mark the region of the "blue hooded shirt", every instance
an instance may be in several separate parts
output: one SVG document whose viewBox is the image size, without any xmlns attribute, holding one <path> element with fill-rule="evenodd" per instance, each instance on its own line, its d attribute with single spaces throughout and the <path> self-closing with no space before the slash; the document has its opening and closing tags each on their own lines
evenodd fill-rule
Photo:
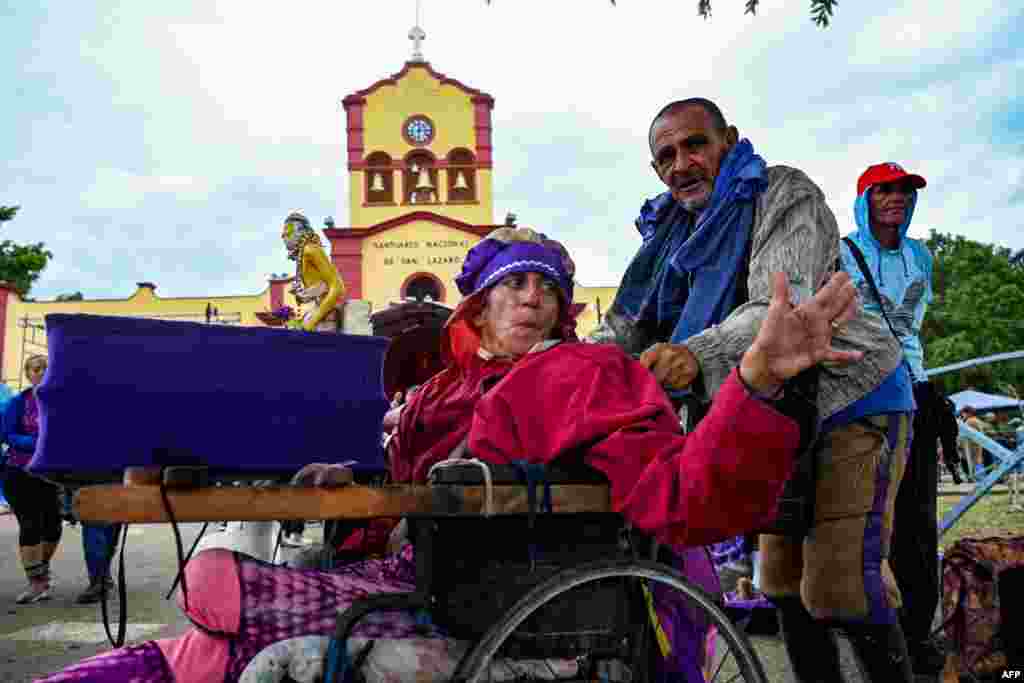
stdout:
<svg viewBox="0 0 1024 683">
<path fill-rule="evenodd" d="M 887 249 L 880 244 L 871 231 L 868 195 L 873 190 L 870 186 L 855 200 L 854 211 L 857 228 L 850 236 L 862 252 L 880 293 L 885 310 L 901 342 L 905 359 L 915 382 L 925 381 L 924 356 L 920 333 L 927 308 L 933 297 L 932 282 L 932 256 L 922 241 L 906 237 L 912 218 L 917 199 L 916 190 L 910 195 L 905 219 L 899 230 L 900 242 L 896 249 Z M 840 243 L 840 255 L 843 267 L 850 275 L 860 294 L 865 309 L 880 314 L 880 305 L 846 244 Z"/>
<path fill-rule="evenodd" d="M 917 198 L 916 190 L 910 197 L 904 222 L 900 228 L 900 246 L 894 250 L 884 249 L 870 231 L 868 196 L 872 188 L 868 187 L 856 200 L 854 208 L 858 230 L 850 236 L 860 249 L 882 297 L 886 312 L 896 331 L 903 350 L 904 361 L 872 392 L 826 420 L 823 426 L 824 433 L 865 416 L 913 411 L 915 407 L 912 382 L 924 380 L 923 350 L 918 336 L 928 302 L 931 298 L 931 255 L 921 242 L 906 237 Z M 863 273 L 845 241 L 840 241 L 840 256 L 843 269 L 848 273 L 858 290 L 865 309 L 881 316 L 881 309 Z"/>
</svg>

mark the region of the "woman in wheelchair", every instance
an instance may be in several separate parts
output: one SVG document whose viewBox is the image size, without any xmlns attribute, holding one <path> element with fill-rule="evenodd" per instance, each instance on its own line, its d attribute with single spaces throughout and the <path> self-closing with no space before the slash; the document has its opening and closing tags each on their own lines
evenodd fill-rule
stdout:
<svg viewBox="0 0 1024 683">
<path fill-rule="evenodd" d="M 801 438 L 797 403 L 783 401 L 787 380 L 816 363 L 847 363 L 860 355 L 831 348 L 832 330 L 857 314 L 856 294 L 846 274 L 835 275 L 815 296 L 795 307 L 789 302 L 785 276 L 777 273 L 768 317 L 695 432 L 684 436 L 672 405 L 653 374 L 614 346 L 578 343 L 570 313 L 574 267 L 563 247 L 526 228 L 500 228 L 470 250 L 456 284 L 465 297 L 446 325 L 442 344 L 447 366 L 389 414 L 387 422 L 398 425 L 387 449 L 390 474 L 396 482 L 426 482 L 430 467 L 459 453 L 499 465 L 525 458 L 538 464 L 572 457 L 605 475 L 609 483 L 612 505 L 629 523 L 676 550 L 712 543 L 758 527 L 773 518 L 778 495 L 789 476 Z M 188 602 L 186 613 L 194 625 L 181 637 L 123 648 L 88 659 L 44 680 L 48 682 L 118 680 L 194 683 L 249 680 L 246 667 L 268 645 L 302 636 L 333 635 L 338 611 L 367 594 L 411 591 L 415 579 L 411 545 L 396 553 L 324 571 L 273 566 L 227 550 L 206 550 L 187 564 Z M 430 631 L 403 612 L 372 613 L 357 624 L 353 637 L 398 641 L 420 638 Z M 407 676 L 386 680 L 433 680 L 424 674 L 444 668 L 420 655 L 409 655 Z M 330 483 L 330 466 L 313 464 L 304 471 L 315 483 Z M 687 674 L 671 680 L 694 680 L 694 666 L 671 667 Z"/>
</svg>

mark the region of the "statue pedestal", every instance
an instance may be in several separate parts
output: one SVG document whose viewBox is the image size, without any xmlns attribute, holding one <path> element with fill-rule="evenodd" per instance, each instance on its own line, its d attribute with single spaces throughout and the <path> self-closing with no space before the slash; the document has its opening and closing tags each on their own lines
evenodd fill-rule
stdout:
<svg viewBox="0 0 1024 683">
<path fill-rule="evenodd" d="M 372 328 L 370 320 L 370 302 L 363 300 L 346 300 L 343 306 L 343 312 L 342 331 L 344 334 L 361 335 L 372 335 Z"/>
</svg>

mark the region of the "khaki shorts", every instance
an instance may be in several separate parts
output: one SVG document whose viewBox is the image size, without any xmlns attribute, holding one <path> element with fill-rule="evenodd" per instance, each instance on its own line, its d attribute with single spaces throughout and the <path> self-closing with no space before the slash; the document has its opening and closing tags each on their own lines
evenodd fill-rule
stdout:
<svg viewBox="0 0 1024 683">
<path fill-rule="evenodd" d="M 888 561 L 896 494 L 905 468 L 911 434 L 910 414 L 899 413 L 871 417 L 834 430 L 827 435 L 820 456 L 815 505 L 815 523 L 805 540 L 765 534 L 760 537 L 762 590 L 768 596 L 800 596 L 813 617 L 821 619 L 866 619 L 874 623 L 890 623 L 902 601 Z"/>
</svg>

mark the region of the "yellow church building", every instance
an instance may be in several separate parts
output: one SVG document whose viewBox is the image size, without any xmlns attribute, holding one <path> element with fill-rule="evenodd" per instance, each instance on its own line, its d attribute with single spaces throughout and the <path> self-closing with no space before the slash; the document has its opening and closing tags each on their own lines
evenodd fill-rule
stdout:
<svg viewBox="0 0 1024 683">
<path fill-rule="evenodd" d="M 330 256 L 347 287 L 347 298 L 368 302 L 370 311 L 378 311 L 400 300 L 429 300 L 454 309 L 461 298 L 454 284 L 467 250 L 499 225 L 494 223 L 492 123 L 493 97 L 434 70 L 419 49 L 425 34 L 416 26 L 409 35 L 414 44 L 413 57 L 396 73 L 345 97 L 349 215 L 343 228 L 328 220 L 324 233 L 330 246 Z M 44 317 L 50 313 L 84 313 L 166 318 L 225 324 L 262 325 L 257 314 L 296 303 L 287 291 L 291 278 L 272 278 L 260 294 L 223 297 L 161 298 L 154 283 L 138 283 L 136 291 L 126 299 L 26 302 L 7 284 L 0 282 L 0 319 L 5 321 L 0 347 L 1 378 L 15 389 L 21 385 L 21 366 L 26 355 L 45 350 Z M 576 302 L 587 304 L 577 321 L 581 336 L 594 328 L 615 295 L 616 288 L 576 286 Z M 544 233 L 545 226 L 526 224 Z"/>
</svg>

